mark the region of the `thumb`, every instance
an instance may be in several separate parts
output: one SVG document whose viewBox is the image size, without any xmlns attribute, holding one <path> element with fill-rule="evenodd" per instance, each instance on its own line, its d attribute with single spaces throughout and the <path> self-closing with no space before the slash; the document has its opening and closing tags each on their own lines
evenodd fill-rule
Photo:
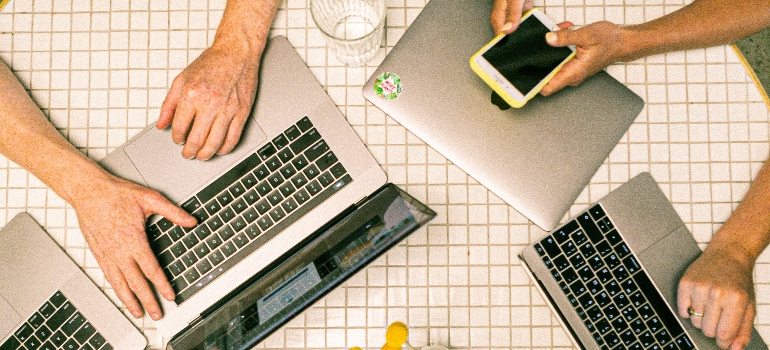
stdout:
<svg viewBox="0 0 770 350">
<path fill-rule="evenodd" d="M 173 223 L 183 227 L 191 227 L 197 225 L 197 219 L 180 207 L 171 202 L 159 193 L 153 191 L 154 194 L 148 197 L 146 204 L 146 208 L 150 213 L 147 214 L 158 214 L 164 217 Z"/>
<path fill-rule="evenodd" d="M 561 30 L 557 31 L 549 32 L 545 35 L 546 42 L 550 45 L 554 47 L 562 47 L 567 46 L 571 44 L 571 37 L 572 31 L 568 30 Z"/>
<path fill-rule="evenodd" d="M 180 98 L 182 84 L 177 82 L 178 79 L 175 79 L 167 95 L 162 104 L 159 118 L 156 123 L 156 127 L 161 130 L 171 125 L 176 109 L 178 103 Z"/>
</svg>

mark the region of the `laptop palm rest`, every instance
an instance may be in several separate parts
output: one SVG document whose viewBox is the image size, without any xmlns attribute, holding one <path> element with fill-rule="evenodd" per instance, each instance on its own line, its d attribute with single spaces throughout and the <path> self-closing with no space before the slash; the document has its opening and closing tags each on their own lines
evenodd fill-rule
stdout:
<svg viewBox="0 0 770 350">
<path fill-rule="evenodd" d="M 157 190 L 175 202 L 180 202 L 188 195 L 225 170 L 235 162 L 244 157 L 255 148 L 266 140 L 266 135 L 252 118 L 248 118 L 241 140 L 234 150 L 226 155 L 216 156 L 204 162 L 184 159 L 181 155 L 183 146 L 175 144 L 171 137 L 171 128 L 159 130 L 153 126 L 148 127 L 143 134 L 125 147 L 125 152 L 148 186 Z"/>
<path fill-rule="evenodd" d="M 1 296 L 0 297 L 0 339 L 2 339 L 12 331 L 21 320 L 21 316 L 17 313 L 10 303 Z"/>
</svg>

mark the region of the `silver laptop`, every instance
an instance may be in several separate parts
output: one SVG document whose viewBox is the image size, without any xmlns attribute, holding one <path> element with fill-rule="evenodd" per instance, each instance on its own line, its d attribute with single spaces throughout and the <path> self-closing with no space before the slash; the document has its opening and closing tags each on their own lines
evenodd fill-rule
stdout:
<svg viewBox="0 0 770 350">
<path fill-rule="evenodd" d="M 56 242 L 26 213 L 19 213 L 0 232 L 0 311 L 0 350 L 16 349 L 144 349 L 147 345 L 147 340 L 66 254 Z"/>
<path fill-rule="evenodd" d="M 491 102 L 492 90 L 469 67 L 470 56 L 494 37 L 488 18 L 492 7 L 492 0 L 431 0 L 414 21 L 363 88 L 363 93 L 366 98 L 543 229 L 551 230 L 563 219 L 566 212 L 642 109 L 644 104 L 641 98 L 606 73 L 602 71 L 576 88 L 568 88 L 549 97 L 537 96 L 522 108 L 502 110 Z M 401 91 L 395 99 L 393 94 L 383 94 L 391 99 L 380 97 L 374 86 L 378 76 L 386 72 L 394 73 L 401 79 Z"/>
<path fill-rule="evenodd" d="M 649 173 L 642 173 L 621 186 L 536 243 L 524 249 L 520 256 L 526 269 L 575 344 L 584 349 L 719 349 L 714 339 L 706 337 L 687 320 L 678 317 L 676 292 L 679 280 L 687 268 L 701 253 L 695 240 Z M 768 349 L 755 328 L 748 349 Z"/>
<path fill-rule="evenodd" d="M 150 244 L 178 296 L 173 303 L 159 298 L 165 316 L 155 324 L 166 341 L 201 324 L 204 330 L 215 329 L 206 319 L 216 308 L 220 307 L 242 288 L 252 284 L 255 274 L 269 270 L 298 244 L 308 244 L 309 237 L 336 217 L 351 210 L 385 185 L 386 175 L 358 137 L 286 38 L 279 36 L 270 40 L 262 59 L 259 88 L 254 109 L 238 146 L 232 153 L 203 162 L 182 159 L 180 146 L 173 144 L 169 130 L 160 131 L 151 126 L 105 157 L 101 163 L 114 174 L 158 190 L 198 218 L 199 225 L 191 229 L 183 229 L 164 219 L 151 219 L 147 229 Z M 260 319 L 259 324 L 272 331 L 286 316 Z M 200 338 L 205 331 L 187 333 Z M 251 345 L 256 337 L 244 342 Z M 236 302 L 236 309 L 244 304 Z"/>
</svg>

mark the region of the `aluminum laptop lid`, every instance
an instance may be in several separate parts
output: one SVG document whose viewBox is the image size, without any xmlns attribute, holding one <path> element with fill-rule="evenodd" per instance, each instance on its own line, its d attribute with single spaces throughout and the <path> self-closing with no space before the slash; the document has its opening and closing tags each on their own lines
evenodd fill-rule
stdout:
<svg viewBox="0 0 770 350">
<path fill-rule="evenodd" d="M 435 212 L 392 184 L 386 184 L 370 197 L 335 218 L 242 285 L 221 302 L 205 312 L 199 322 L 190 326 L 169 342 L 167 349 L 211 349 L 230 350 L 251 348 L 377 258 L 435 217 Z"/>
<path fill-rule="evenodd" d="M 652 282 L 651 288 L 656 290 L 673 313 L 669 322 L 678 322 L 698 349 L 719 349 L 714 340 L 707 337 L 689 321 L 678 316 L 676 292 L 679 280 L 691 263 L 700 255 L 701 251 L 693 237 L 657 184 L 649 173 L 641 173 L 597 202 L 611 221 Z M 533 244 L 525 248 L 521 254 L 523 265 L 533 279 L 536 286 L 555 313 L 575 344 L 584 349 L 600 349 L 593 339 L 592 334 L 587 328 L 536 251 Z M 761 350 L 767 347 L 755 328 L 751 341 L 747 348 Z"/>
<path fill-rule="evenodd" d="M 431 0 L 391 51 L 363 88 L 363 95 L 373 103 L 543 229 L 550 230 L 555 227 L 645 105 L 641 98 L 606 73 L 601 72 L 578 87 L 565 89 L 549 97 L 537 96 L 520 109 L 501 110 L 491 103 L 492 89 L 472 72 L 468 61 L 472 54 L 494 37 L 488 18 L 493 4 L 491 0 Z M 374 87 L 377 77 L 386 72 L 394 73 L 400 78 L 402 90 L 394 100 L 379 97 Z"/>
<path fill-rule="evenodd" d="M 38 337 L 49 337 L 43 342 L 54 342 L 55 335 L 45 334 L 42 327 L 51 327 L 64 319 L 60 317 L 56 322 L 57 314 L 64 315 L 63 307 L 47 317 L 45 305 L 51 296 L 58 293 L 64 296 L 110 346 L 115 349 L 141 349 L 146 347 L 148 341 L 67 255 L 62 249 L 37 223 L 28 213 L 18 213 L 0 232 L 0 296 L 0 348 L 4 349 L 14 340 L 28 343 L 27 348 L 44 345 L 39 342 L 34 344 Z M 23 331 L 25 327 L 34 329 L 37 333 L 34 338 Z M 66 319 L 68 323 L 77 324 L 74 315 Z"/>
</svg>

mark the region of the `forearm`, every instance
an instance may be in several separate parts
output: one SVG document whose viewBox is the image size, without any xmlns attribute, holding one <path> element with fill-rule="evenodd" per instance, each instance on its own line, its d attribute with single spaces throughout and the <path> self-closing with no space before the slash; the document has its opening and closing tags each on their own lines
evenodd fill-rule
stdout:
<svg viewBox="0 0 770 350">
<path fill-rule="evenodd" d="M 622 34 L 625 50 L 622 61 L 630 61 L 653 54 L 708 47 L 730 43 L 758 32 L 770 26 L 770 0 L 737 0 L 733 1 L 719 0 L 696 0 L 681 9 L 659 18 L 642 24 L 622 27 Z"/>
<path fill-rule="evenodd" d="M 0 62 L 0 101 L 0 152 L 14 162 L 25 168 L 50 187 L 60 196 L 71 204 L 87 192 L 88 183 L 100 178 L 108 178 L 108 174 L 94 162 L 72 146 L 51 124 L 31 99 L 17 79 L 4 63 Z"/>
<path fill-rule="evenodd" d="M 269 31 L 281 0 L 228 0 L 213 43 L 212 47 L 230 51 L 236 50 L 250 58 L 254 64 L 258 65 L 267 40 Z"/>
<path fill-rule="evenodd" d="M 768 159 L 760 170 L 742 201 L 736 209 L 712 239 L 708 247 L 723 249 L 734 254 L 734 258 L 738 259 L 747 264 L 753 265 L 761 253 L 770 243 L 770 159 Z"/>
</svg>

